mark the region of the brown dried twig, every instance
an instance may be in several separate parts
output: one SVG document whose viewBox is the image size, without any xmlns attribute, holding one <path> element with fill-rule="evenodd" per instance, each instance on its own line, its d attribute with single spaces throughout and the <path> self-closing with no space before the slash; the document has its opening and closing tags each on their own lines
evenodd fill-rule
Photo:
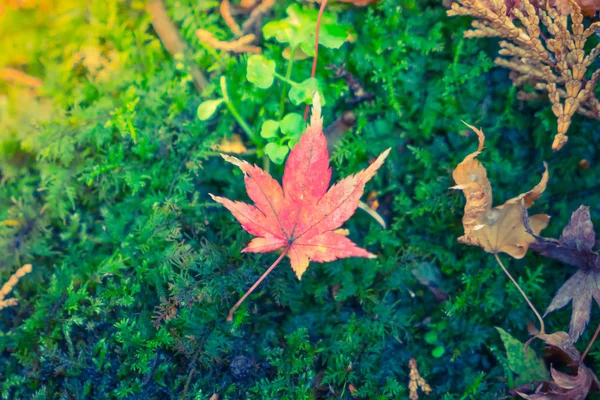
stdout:
<svg viewBox="0 0 600 400">
<path fill-rule="evenodd" d="M 255 40 L 255 36 L 252 34 L 246 35 L 236 40 L 230 41 L 221 41 L 214 37 L 212 33 L 206 30 L 199 29 L 195 32 L 199 40 L 216 49 L 232 52 L 241 53 L 251 53 L 260 54 L 262 50 L 258 47 L 250 44 Z"/>
<path fill-rule="evenodd" d="M 220 7 L 220 13 L 223 19 L 234 35 L 237 39 L 229 41 L 223 41 L 216 38 L 211 32 L 201 29 L 196 32 L 198 39 L 202 42 L 216 49 L 230 52 L 241 53 L 252 53 L 259 54 L 262 52 L 261 48 L 253 44 L 257 39 L 256 35 L 250 32 L 259 24 L 263 15 L 267 13 L 273 6 L 275 2 L 274 0 L 263 0 L 257 6 L 256 2 L 244 2 L 241 7 L 245 13 L 252 8 L 249 16 L 243 24 L 241 28 L 235 20 L 233 16 L 234 13 L 229 0 L 222 0 Z"/>
<path fill-rule="evenodd" d="M 162 0 L 154 0 L 148 4 L 147 9 L 152 18 L 152 24 L 159 38 L 169 53 L 174 57 L 182 55 L 189 67 L 194 86 L 198 92 L 202 92 L 207 85 L 207 81 L 204 75 L 191 59 L 187 55 L 187 47 L 184 41 L 179 35 L 177 28 L 170 19 Z"/>
<path fill-rule="evenodd" d="M 20 84 L 28 87 L 35 90 L 42 86 L 43 83 L 41 79 L 34 77 L 23 72 L 17 69 L 7 67 L 0 70 L 0 79 L 8 82 L 12 82 Z"/>
<path fill-rule="evenodd" d="M 236 22 L 231 14 L 230 5 L 229 0 L 222 0 L 220 7 L 220 11 L 223 18 L 227 25 L 234 34 L 235 36 L 239 37 L 243 36 L 243 33 L 239 26 Z"/>
</svg>

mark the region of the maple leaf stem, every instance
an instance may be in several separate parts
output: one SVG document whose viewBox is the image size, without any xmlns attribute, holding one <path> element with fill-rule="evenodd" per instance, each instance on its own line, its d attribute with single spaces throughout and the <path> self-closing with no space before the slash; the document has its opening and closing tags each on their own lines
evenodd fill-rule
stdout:
<svg viewBox="0 0 600 400">
<path fill-rule="evenodd" d="M 317 63 L 318 59 L 319 34 L 321 22 L 322 15 L 327 4 L 328 0 L 322 0 L 317 19 L 316 23 L 315 38 L 315 51 L 314 49 L 315 54 L 313 60 L 313 62 L 311 74 L 311 78 L 314 78 L 316 74 Z M 307 104 L 305 108 L 304 117 L 305 122 L 308 116 L 309 110 L 309 105 Z M 292 56 L 293 59 L 293 53 Z"/>
<path fill-rule="evenodd" d="M 540 325 L 540 332 L 541 334 L 545 333 L 545 327 L 543 319 L 535 307 L 520 286 L 510 273 L 503 264 L 499 258 L 498 254 L 494 254 L 496 260 L 506 274 L 517 288 L 530 307 L 537 317 L 539 321 Z"/>
<path fill-rule="evenodd" d="M 584 359 L 588 353 L 591 348 L 593 344 L 597 338 L 600 332 L 600 324 L 599 324 L 592 338 L 584 352 L 580 360 L 580 362 L 583 362 Z"/>
<path fill-rule="evenodd" d="M 239 307 L 244 301 L 256 288 L 269 274 L 281 261 L 287 254 L 290 248 L 289 245 L 282 253 L 279 257 L 265 272 L 254 284 L 230 310 L 227 317 L 228 322 L 232 320 L 233 314 Z"/>
</svg>

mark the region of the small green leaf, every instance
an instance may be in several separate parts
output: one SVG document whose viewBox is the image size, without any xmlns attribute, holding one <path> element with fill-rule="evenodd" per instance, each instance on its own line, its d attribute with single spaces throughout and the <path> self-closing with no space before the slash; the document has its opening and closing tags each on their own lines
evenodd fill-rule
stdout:
<svg viewBox="0 0 600 400">
<path fill-rule="evenodd" d="M 434 358 L 438 358 L 442 357 L 445 353 L 445 348 L 442 346 L 438 346 L 434 348 L 431 353 Z"/>
<path fill-rule="evenodd" d="M 348 37 L 347 29 L 344 25 L 336 24 L 326 24 L 320 32 L 319 37 L 319 44 L 331 49 L 338 49 L 344 44 Z"/>
<path fill-rule="evenodd" d="M 266 139 L 273 138 L 277 137 L 277 134 L 280 126 L 278 122 L 273 120 L 267 120 L 263 122 L 263 123 L 260 134 L 261 136 L 262 137 Z"/>
<path fill-rule="evenodd" d="M 496 327 L 505 346 L 507 354 L 508 363 L 511 370 L 519 376 L 516 380 L 516 385 L 520 385 L 525 383 L 537 381 L 543 381 L 550 378 L 545 363 L 535 353 L 530 347 L 525 352 L 525 345 L 500 328 Z"/>
<path fill-rule="evenodd" d="M 279 125 L 282 132 L 287 135 L 300 135 L 304 131 L 305 127 L 305 122 L 300 114 L 294 113 L 289 113 L 282 119 Z"/>
<path fill-rule="evenodd" d="M 275 62 L 260 55 L 253 55 L 248 59 L 246 79 L 258 87 L 263 89 L 267 89 L 272 85 L 274 78 L 275 66 L 276 66 Z"/>
<path fill-rule="evenodd" d="M 288 154 L 289 150 L 288 146 L 282 146 L 276 143 L 268 143 L 265 147 L 265 154 L 276 164 L 282 164 L 285 159 L 286 155 Z"/>
<path fill-rule="evenodd" d="M 314 56 L 314 50 L 316 23 L 319 13 L 317 9 L 302 7 L 296 3 L 289 6 L 286 10 L 288 17 L 284 19 L 270 22 L 263 27 L 263 34 L 266 39 L 274 38 L 281 43 L 287 43 L 292 47 L 296 47 L 300 46 L 307 55 Z M 347 39 L 352 27 L 338 23 L 335 14 L 324 13 L 321 18 L 319 44 L 332 49 L 338 49 Z"/>
<path fill-rule="evenodd" d="M 291 150 L 293 149 L 299 140 L 301 136 L 302 135 L 297 135 L 293 136 L 289 139 L 288 146 L 290 149 Z"/>
<path fill-rule="evenodd" d="M 431 345 L 436 344 L 438 340 L 438 336 L 436 332 L 432 331 L 429 331 L 424 335 L 424 339 L 426 343 Z"/>
<path fill-rule="evenodd" d="M 289 97 L 293 104 L 298 105 L 302 103 L 312 104 L 312 100 L 314 93 L 318 92 L 321 100 L 321 105 L 325 105 L 325 100 L 320 89 L 320 84 L 316 78 L 310 78 L 298 84 L 292 86 L 291 90 L 289 92 Z"/>
<path fill-rule="evenodd" d="M 218 99 L 216 100 L 209 100 L 205 101 L 198 106 L 197 113 L 199 119 L 203 121 L 207 120 L 214 115 L 217 110 L 219 106 L 224 100 L 222 99 Z"/>
<path fill-rule="evenodd" d="M 263 32 L 265 39 L 275 38 L 278 42 L 283 43 L 288 43 L 292 46 L 296 47 L 300 42 L 301 38 L 298 34 L 298 29 L 291 24 L 290 25 L 289 19 L 284 19 L 282 20 L 272 21 L 267 23 L 263 28 Z"/>
<path fill-rule="evenodd" d="M 319 37 L 319 45 L 332 49 L 338 49 L 344 44 L 348 37 L 347 28 L 342 25 L 336 24 L 326 24 L 321 26 Z M 315 48 L 314 49 L 315 43 L 314 35 L 301 42 L 300 45 L 301 50 L 309 56 L 313 57 Z"/>
</svg>

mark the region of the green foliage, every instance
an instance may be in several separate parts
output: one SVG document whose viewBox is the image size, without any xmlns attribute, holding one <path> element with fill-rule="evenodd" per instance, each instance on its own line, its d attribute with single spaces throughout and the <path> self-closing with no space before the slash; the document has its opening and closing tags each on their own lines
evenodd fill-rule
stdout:
<svg viewBox="0 0 600 400">
<path fill-rule="evenodd" d="M 286 61 L 282 50 L 290 43 L 264 37 L 262 57 L 275 63 L 274 82 L 263 90 L 247 80 L 249 57 L 222 53 L 199 43 L 194 31 L 208 27 L 221 34 L 227 30 L 218 13 L 219 2 L 166 1 L 168 11 L 210 82 L 202 93 L 196 94 L 186 65 L 169 55 L 156 36 L 142 2 L 111 0 L 85 2 L 62 0 L 53 9 L 6 9 L 0 29 L 14 29 L 15 35 L 0 35 L 0 47 L 20 49 L 0 54 L 0 66 L 17 67 L 44 81 L 37 94 L 19 85 L 0 82 L 0 283 L 26 262 L 33 264 L 33 272 L 19 281 L 12 293 L 20 304 L 0 311 L 0 394 L 6 399 L 110 398 L 208 398 L 217 392 L 221 399 L 308 398 L 351 398 L 349 384 L 355 386 L 357 398 L 402 399 L 408 397 L 408 361 L 417 358 L 420 373 L 433 388 L 432 399 L 494 399 L 506 395 L 508 377 L 498 351 L 502 344 L 494 325 L 525 338 L 525 323 L 534 317 L 492 258 L 456 242 L 461 233 L 462 195 L 450 190 L 452 168 L 476 145 L 460 120 L 485 128 L 487 152 L 482 154 L 497 200 L 503 201 L 535 184 L 545 159 L 550 164 L 550 185 L 535 210 L 554 216 L 545 236 L 556 237 L 582 199 L 592 206 L 600 201 L 597 185 L 599 125 L 578 118 L 569 145 L 556 155 L 549 149 L 556 121 L 547 104 L 523 104 L 517 100 L 505 70 L 491 68 L 498 43 L 462 39 L 469 19 L 447 18 L 440 0 L 384 0 L 365 9 L 332 2 L 325 15 L 332 42 L 322 42 L 314 87 L 292 100 L 289 94 L 311 76 L 311 60 Z M 233 133 L 245 135 L 245 144 L 256 152 L 243 155 L 250 162 L 260 162 L 269 144 L 279 145 L 276 160 L 297 137 L 300 117 L 317 86 L 328 103 L 323 109 L 325 127 L 349 110 L 357 115 L 356 127 L 345 134 L 331 157 L 337 177 L 354 173 L 389 146 L 395 150 L 366 191 L 377 190 L 380 214 L 389 222 L 386 231 L 361 210 L 346 225 L 354 242 L 378 255 L 376 260 L 351 259 L 312 265 L 300 282 L 283 262 L 236 313 L 234 323 L 224 322 L 228 309 L 274 260 L 273 255 L 239 254 L 248 238 L 229 214 L 209 200 L 208 192 L 244 200 L 241 173 L 215 156 L 214 144 Z M 508 265 L 536 306 L 543 310 L 566 275 L 565 268 L 532 255 Z M 412 270 L 426 262 L 439 273 L 439 285 L 450 297 L 440 301 Z M 329 65 L 344 66 L 374 99 L 358 103 L 349 81 L 336 75 Z M 277 4 L 264 21 L 291 24 L 287 4 Z M 547 326 L 558 330 L 568 326 L 568 312 L 548 317 Z M 314 3 L 293 6 L 312 21 L 317 12 Z M 338 25 L 354 40 L 333 49 L 342 37 Z M 597 365 L 600 354 L 592 350 L 585 362 Z M 279 179 L 283 169 L 275 164 L 270 171 Z M 584 157 L 591 163 L 588 170 L 578 167 Z M 593 332 L 586 332 L 578 343 L 586 344 Z"/>
<path fill-rule="evenodd" d="M 303 8 L 296 4 L 292 4 L 286 10 L 288 17 L 284 19 L 271 21 L 266 24 L 263 28 L 263 33 L 266 39 L 275 38 L 278 42 L 288 44 L 290 49 L 295 49 L 299 47 L 306 55 L 314 56 L 316 24 L 319 10 L 311 8 Z M 347 39 L 350 31 L 350 26 L 345 24 L 339 24 L 335 15 L 328 13 L 324 13 L 321 19 L 319 38 L 319 44 L 330 49 L 339 49 Z M 290 50 L 290 54 L 296 53 Z"/>
<path fill-rule="evenodd" d="M 500 328 L 496 327 L 505 346 L 509 367 L 518 377 L 515 382 L 516 386 L 532 382 L 547 381 L 550 377 L 548 370 L 543 360 L 538 357 L 532 349 L 528 348 L 526 349 L 525 345 L 516 339 L 507 332 Z"/>
<path fill-rule="evenodd" d="M 197 113 L 198 118 L 202 121 L 205 121 L 212 117 L 215 114 L 219 107 L 224 101 L 224 99 L 218 99 L 216 100 L 208 100 L 203 102 L 198 106 Z"/>
<path fill-rule="evenodd" d="M 289 113 L 282 118 L 281 121 L 268 120 L 264 121 L 260 133 L 261 137 L 268 140 L 273 139 L 265 147 L 265 153 L 271 160 L 277 164 L 282 164 L 289 151 L 290 151 L 299 139 L 306 126 L 302 116 L 296 113 Z"/>
<path fill-rule="evenodd" d="M 268 89 L 273 83 L 276 64 L 273 60 L 269 60 L 262 56 L 258 55 L 254 55 L 248 58 L 247 72 L 246 76 L 249 82 L 250 82 L 262 89 Z"/>
<path fill-rule="evenodd" d="M 294 107 L 303 104 L 312 104 L 312 99 L 315 93 L 319 93 L 321 104 L 325 106 L 324 85 L 318 78 L 307 78 L 298 83 L 292 79 L 293 66 L 299 53 L 314 56 L 315 32 L 318 13 L 316 9 L 301 7 L 297 3 L 286 8 L 287 18 L 268 22 L 263 28 L 263 33 L 266 39 L 274 38 L 280 43 L 288 44 L 287 49 L 274 48 L 267 56 L 259 55 L 252 55 L 247 59 L 245 79 L 258 88 L 280 94 L 279 103 L 265 103 L 255 114 L 272 118 L 263 120 L 259 136 L 267 140 L 266 144 L 255 134 L 256 129 L 250 126 L 240 114 L 223 87 L 222 89 L 224 100 L 236 120 L 256 146 L 259 156 L 263 154 L 276 164 L 282 164 L 290 150 L 296 143 L 301 133 L 301 124 L 296 113 L 285 114 L 287 85 L 289 87 L 288 97 Z M 324 13 L 321 22 L 319 44 L 330 49 L 339 49 L 347 40 L 352 30 L 349 25 L 338 23 L 336 14 Z M 198 110 L 198 115 L 201 120 L 208 119 L 216 111 L 211 108 L 215 103 L 203 102 Z M 282 87 L 277 89 L 272 86 L 276 80 L 280 82 Z M 285 71 L 277 72 L 285 64 Z"/>
</svg>

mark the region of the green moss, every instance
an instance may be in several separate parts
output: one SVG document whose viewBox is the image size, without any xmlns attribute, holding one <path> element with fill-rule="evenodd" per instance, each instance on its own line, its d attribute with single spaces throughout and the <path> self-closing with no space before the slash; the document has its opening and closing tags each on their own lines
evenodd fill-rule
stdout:
<svg viewBox="0 0 600 400">
<path fill-rule="evenodd" d="M 365 8 L 331 4 L 340 22 L 354 26 L 355 38 L 338 49 L 321 49 L 316 79 L 324 84 L 326 126 L 348 109 L 357 114 L 357 127 L 344 136 L 331 158 L 334 169 L 342 177 L 366 167 L 370 158 L 391 146 L 394 152 L 367 189 L 377 191 L 387 231 L 360 210 L 347 224 L 353 240 L 379 255 L 376 260 L 350 259 L 311 266 L 300 283 L 284 261 L 237 312 L 233 323 L 224 322 L 228 309 L 274 259 L 274 255 L 239 254 L 249 238 L 226 211 L 209 200 L 208 192 L 240 200 L 246 199 L 241 174 L 214 154 L 217 140 L 242 131 L 225 106 L 206 122 L 196 118 L 201 102 L 220 97 L 219 78 L 225 75 L 233 104 L 257 137 L 257 151 L 265 145 L 258 135 L 265 120 L 278 118 L 284 84 L 278 79 L 267 92 L 246 81 L 247 56 L 232 57 L 199 44 L 195 30 L 209 27 L 224 38 L 230 34 L 217 13 L 218 2 L 167 1 L 169 12 L 193 52 L 193 58 L 211 81 L 201 95 L 195 92 L 187 68 L 164 50 L 139 2 L 104 0 L 82 7 L 72 1 L 46 15 L 40 10 L 7 11 L 6 18 L 32 40 L 20 48 L 27 72 L 45 82 L 36 98 L 15 87 L 0 83 L 0 94 L 12 104 L 0 124 L 0 221 L 13 220 L 18 224 L 0 224 L 1 283 L 23 263 L 33 263 L 33 272 L 21 280 L 13 292 L 20 304 L 0 312 L 1 390 L 3 398 L 208 398 L 217 392 L 221 399 L 274 398 L 350 398 L 350 383 L 364 399 L 406 398 L 410 357 L 418 359 L 420 373 L 433 388 L 432 399 L 493 399 L 506 394 L 505 361 L 498 356 L 502 343 L 493 326 L 500 326 L 524 342 L 531 312 L 490 255 L 458 243 L 464 198 L 450 189 L 452 168 L 477 145 L 460 120 L 482 127 L 488 136 L 483 155 L 497 204 L 534 186 L 546 160 L 550 165 L 550 185 L 534 211 L 553 215 L 547 236 L 555 236 L 579 204 L 596 205 L 600 130 L 595 122 L 577 118 L 568 146 L 556 155 L 549 149 L 556 122 L 547 104 L 523 104 L 517 100 L 505 70 L 492 68 L 497 42 L 462 39 L 468 18 L 447 18 L 440 1 L 385 0 Z M 564 266 L 530 255 L 508 264 L 538 308 L 543 309 L 569 272 Z M 449 299 L 440 303 L 412 272 L 424 263 L 431 265 Z M 325 66 L 343 64 L 374 100 L 354 105 L 348 83 Z M 284 66 L 281 44 L 263 40 L 265 56 Z M 292 77 L 298 83 L 310 77 L 311 60 L 295 62 Z M 550 316 L 547 323 L 554 331 L 568 327 L 568 313 Z M 285 5 L 279 5 L 264 20 L 285 19 Z M 100 54 L 100 69 L 77 58 Z M 284 113 L 305 111 L 284 97 Z M 591 162 L 589 171 L 577 167 L 583 157 Z M 271 173 L 280 178 L 282 167 L 271 165 Z M 589 366 L 599 360 L 600 354 L 591 352 Z M 2 66 L 16 63 L 1 56 Z M 262 162 L 262 156 L 249 156 L 249 161 Z"/>
</svg>

